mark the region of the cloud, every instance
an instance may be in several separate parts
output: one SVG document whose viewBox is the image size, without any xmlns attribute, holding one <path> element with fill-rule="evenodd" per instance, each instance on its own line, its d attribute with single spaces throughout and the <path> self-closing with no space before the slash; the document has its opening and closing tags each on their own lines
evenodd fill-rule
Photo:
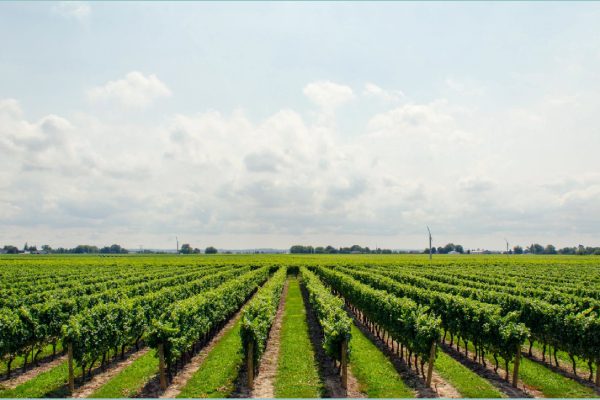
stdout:
<svg viewBox="0 0 600 400">
<path fill-rule="evenodd" d="M 373 98 L 377 98 L 382 100 L 386 102 L 398 102 L 406 96 L 400 91 L 392 91 L 386 90 L 372 83 L 366 83 L 363 90 L 363 95 Z"/>
<path fill-rule="evenodd" d="M 475 194 L 486 192 L 490 190 L 494 187 L 494 183 L 490 180 L 485 178 L 477 177 L 468 177 L 466 178 L 461 178 L 457 184 L 459 189 L 463 191 Z"/>
<path fill-rule="evenodd" d="M 308 97 L 315 104 L 325 110 L 332 110 L 354 99 L 354 93 L 350 87 L 329 81 L 316 81 L 318 82 L 313 82 L 306 85 L 303 91 L 304 95 Z"/>
<path fill-rule="evenodd" d="M 590 172 L 583 177 L 571 166 L 586 162 L 592 172 L 597 159 L 579 155 L 592 153 L 597 146 L 558 146 L 552 133 L 557 126 L 595 143 L 594 125 L 564 125 L 565 113 L 591 114 L 595 106 L 547 101 L 491 114 L 461 107 L 451 100 L 436 98 L 426 102 L 391 102 L 365 112 L 365 122 L 352 136 L 320 117 L 355 97 L 349 86 L 311 83 L 303 89 L 320 105 L 320 113 L 306 113 L 284 108 L 257 120 L 241 108 L 232 112 L 210 111 L 161 115 L 159 122 L 81 113 L 65 116 L 50 113 L 30 121 L 15 99 L 0 100 L 0 234 L 7 238 L 54 232 L 77 241 L 101 237 L 108 241 L 148 243 L 149 238 L 163 244 L 168 236 L 193 237 L 221 238 L 223 246 L 243 246 L 244 241 L 284 247 L 304 237 L 310 243 L 344 237 L 362 243 L 370 237 L 384 237 L 401 248 L 400 238 L 422 237 L 425 224 L 432 226 L 439 241 L 459 241 L 461 233 L 477 243 L 480 237 L 507 237 L 516 244 L 518 235 L 564 235 L 564 231 L 589 236 L 598 232 L 600 175 Z M 130 94 L 129 77 L 107 84 L 106 97 L 121 103 L 116 94 L 124 86 Z M 551 152 L 557 149 L 551 164 L 532 149 Z M 520 113 L 537 115 L 536 120 L 509 117 Z M 375 97 L 382 93 L 369 87 Z M 333 244 L 349 244 L 342 239 Z"/>
<path fill-rule="evenodd" d="M 89 3 L 80 1 L 61 1 L 54 8 L 57 13 L 62 16 L 66 18 L 75 19 L 81 21 L 86 20 L 91 14 L 91 7 Z"/>
<path fill-rule="evenodd" d="M 101 86 L 94 87 L 88 91 L 88 98 L 93 102 L 99 102 L 110 103 L 115 102 L 127 107 L 142 108 L 147 106 L 159 98 L 171 96 L 171 92 L 167 85 L 158 79 L 156 75 L 151 74 L 147 76 L 137 71 L 132 71 L 127 74 L 125 78 L 108 82 Z"/>
</svg>

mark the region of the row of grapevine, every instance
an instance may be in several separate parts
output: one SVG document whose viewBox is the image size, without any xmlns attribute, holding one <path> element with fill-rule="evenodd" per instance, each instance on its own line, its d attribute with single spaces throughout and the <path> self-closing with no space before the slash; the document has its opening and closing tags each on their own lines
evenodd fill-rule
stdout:
<svg viewBox="0 0 600 400">
<path fill-rule="evenodd" d="M 487 283 L 473 280 L 454 274 L 447 274 L 442 271 L 438 271 L 410 269 L 395 269 L 377 267 L 369 269 L 371 270 L 392 277 L 405 283 L 412 284 L 422 287 L 428 285 L 451 285 L 454 290 L 465 290 L 465 297 L 472 297 L 472 293 L 477 291 L 503 293 L 516 296 L 533 298 L 553 304 L 568 305 L 572 305 L 574 310 L 581 311 L 594 306 L 600 306 L 600 301 L 592 297 L 587 297 L 580 295 L 575 295 L 561 292 L 557 290 L 540 289 L 539 287 L 532 287 L 514 282 L 512 286 Z"/>
<path fill-rule="evenodd" d="M 302 284 L 308 294 L 308 300 L 312 309 L 316 316 L 323 333 L 323 347 L 328 355 L 339 362 L 341 375 L 342 387 L 346 388 L 348 381 L 347 367 L 348 363 L 349 348 L 348 344 L 351 338 L 351 333 L 352 321 L 348 316 L 344 308 L 344 301 L 340 298 L 332 294 L 323 284 L 317 276 L 305 267 L 301 267 L 300 272 L 302 276 Z"/>
<path fill-rule="evenodd" d="M 505 276 L 498 272 L 498 276 L 492 277 L 486 268 L 484 275 L 480 269 L 479 274 L 475 271 L 471 272 L 451 272 L 438 268 L 384 268 L 379 266 L 374 269 L 382 271 L 402 272 L 440 282 L 459 285 L 486 290 L 493 290 L 523 296 L 532 296 L 555 304 L 569 303 L 580 304 L 584 302 L 599 302 L 600 292 L 596 289 L 591 288 L 580 283 L 576 285 L 567 286 L 558 282 L 543 282 L 529 281 L 521 277 Z"/>
<path fill-rule="evenodd" d="M 308 298 L 311 305 L 323 330 L 324 338 L 323 347 L 329 356 L 340 361 L 342 354 L 342 345 L 350 340 L 352 322 L 343 307 L 344 301 L 330 292 L 316 275 L 305 267 L 301 267 L 300 271 L 302 278 L 302 282 L 308 293 Z"/>
<path fill-rule="evenodd" d="M 242 343 L 248 362 L 248 379 L 249 387 L 252 387 L 255 371 L 265 350 L 269 333 L 276 315 L 287 275 L 287 268 L 281 267 L 273 276 L 258 292 L 244 309 L 241 316 L 241 327 L 240 332 Z"/>
<path fill-rule="evenodd" d="M 64 326 L 68 323 L 69 319 L 92 309 L 97 305 L 104 307 L 127 300 L 128 286 L 118 289 L 112 289 L 93 295 L 70 298 L 53 299 L 46 302 L 35 304 L 28 308 L 23 306 L 14 309 L 8 308 L 0 308 L 0 321 L 7 321 L 7 329 L 1 329 L 0 336 L 0 357 L 6 357 L 8 367 L 16 356 L 21 354 L 26 356 L 36 348 L 40 349 L 48 343 L 55 345 L 58 339 L 65 337 Z M 176 277 L 152 281 L 157 284 L 142 285 L 143 291 L 136 289 L 132 291 L 137 297 L 147 293 L 165 293 L 170 288 L 174 288 L 181 293 L 196 287 L 196 283 L 209 274 L 220 270 L 209 268 L 197 272 L 192 276 L 187 276 L 182 280 Z M 188 283 L 183 282 L 192 278 L 196 278 Z M 134 283 L 131 287 L 139 286 Z M 6 372 L 10 374 L 10 369 Z"/>
<path fill-rule="evenodd" d="M 217 288 L 172 304 L 162 315 L 153 321 L 147 336 L 147 343 L 152 347 L 158 349 L 161 358 L 166 364 L 166 371 L 161 365 L 161 386 L 166 388 L 166 375 L 175 361 L 193 349 L 194 344 L 207 336 L 229 318 L 246 300 L 253 292 L 269 278 L 273 268 L 266 266 L 229 281 Z"/>
<path fill-rule="evenodd" d="M 427 307 L 441 318 L 442 327 L 454 336 L 460 337 L 466 342 L 472 342 L 479 351 L 487 351 L 501 356 L 507 360 L 512 358 L 530 333 L 525 325 L 519 322 L 517 313 L 502 314 L 500 307 L 449 294 L 434 291 L 398 283 L 391 279 L 371 272 L 345 269 L 343 275 L 351 276 L 361 282 L 392 295 L 410 298 L 423 307 Z"/>
<path fill-rule="evenodd" d="M 431 373 L 435 356 L 435 343 L 440 339 L 440 320 L 429 308 L 419 305 L 410 299 L 393 295 L 382 290 L 378 290 L 360 282 L 345 274 L 327 268 L 317 267 L 309 267 L 317 275 L 329 286 L 344 297 L 350 307 L 360 312 L 365 319 L 367 323 L 373 323 L 384 330 L 397 342 L 408 349 L 411 355 L 414 354 L 420 358 L 422 371 L 425 362 L 430 361 L 427 382 L 428 386 L 431 381 Z"/>
<path fill-rule="evenodd" d="M 575 355 L 591 363 L 600 363 L 600 339 L 598 334 L 600 327 L 599 306 L 595 304 L 586 304 L 586 309 L 582 310 L 573 304 L 551 304 L 535 298 L 520 296 L 489 290 L 479 290 L 464 286 L 458 286 L 429 281 L 424 279 L 407 276 L 401 273 L 378 271 L 378 274 L 392 278 L 395 282 L 401 282 L 432 291 L 452 294 L 479 301 L 484 303 L 498 305 L 503 315 L 513 314 L 517 316 L 519 322 L 523 323 L 531 332 L 531 340 L 536 340 L 546 345 L 551 345 L 568 353 L 573 360 L 575 366 Z"/>
<path fill-rule="evenodd" d="M 156 292 L 115 303 L 100 304 L 84 311 L 71 318 L 63 329 L 65 348 L 71 343 L 73 354 L 73 358 L 84 368 L 92 365 L 112 349 L 117 349 L 140 340 L 153 321 L 163 313 L 164 309 L 174 302 L 219 286 L 239 275 L 240 271 L 236 270 L 230 270 L 210 275 L 186 285 L 178 285 L 166 288 Z"/>
</svg>

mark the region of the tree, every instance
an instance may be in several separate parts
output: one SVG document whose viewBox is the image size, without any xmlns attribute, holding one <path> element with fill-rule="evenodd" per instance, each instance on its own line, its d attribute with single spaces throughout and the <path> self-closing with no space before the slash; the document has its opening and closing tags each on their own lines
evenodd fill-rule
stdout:
<svg viewBox="0 0 600 400">
<path fill-rule="evenodd" d="M 42 251 L 49 253 L 53 252 L 52 251 L 52 248 L 48 245 L 42 245 Z"/>
<path fill-rule="evenodd" d="M 186 243 L 181 246 L 180 251 L 181 254 L 190 254 L 192 253 L 192 249 L 190 245 Z"/>
<path fill-rule="evenodd" d="M 83 254 L 98 253 L 99 251 L 98 247 L 97 246 L 85 245 L 79 245 L 74 248 L 70 250 L 69 251 L 69 252 L 77 254 Z"/>
<path fill-rule="evenodd" d="M 557 252 L 555 246 L 549 244 L 544 248 L 543 253 L 544 254 L 557 254 Z"/>
<path fill-rule="evenodd" d="M 9 245 L 5 245 L 3 249 L 8 253 L 6 254 L 17 254 L 19 251 L 17 247 L 15 246 Z"/>
<path fill-rule="evenodd" d="M 218 252 L 218 251 L 215 247 L 211 246 L 210 246 L 205 249 L 205 254 L 217 254 Z"/>
<path fill-rule="evenodd" d="M 100 248 L 100 253 L 105 254 L 127 254 L 128 252 L 127 250 L 116 244 L 114 244 L 110 246 L 106 246 L 101 249 Z"/>
<path fill-rule="evenodd" d="M 535 244 L 531 244 L 528 248 L 529 252 L 533 254 L 542 254 L 544 251 L 544 247 L 541 245 L 537 243 Z"/>
<path fill-rule="evenodd" d="M 518 245 L 517 245 L 513 247 L 513 253 L 516 254 L 523 254 L 523 252 L 524 252 L 522 247 Z"/>
</svg>

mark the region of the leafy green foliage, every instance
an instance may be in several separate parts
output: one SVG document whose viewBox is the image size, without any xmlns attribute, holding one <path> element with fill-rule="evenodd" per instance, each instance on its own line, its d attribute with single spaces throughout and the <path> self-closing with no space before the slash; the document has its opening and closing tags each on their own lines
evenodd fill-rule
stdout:
<svg viewBox="0 0 600 400">
<path fill-rule="evenodd" d="M 274 275 L 258 292 L 252 300 L 244 309 L 242 313 L 240 335 L 241 335 L 244 352 L 247 355 L 249 343 L 253 343 L 253 349 L 254 364 L 257 368 L 260 360 L 265 349 L 269 333 L 278 309 L 282 291 L 287 275 L 287 268 L 281 267 Z"/>
<path fill-rule="evenodd" d="M 315 273 L 325 282 L 343 296 L 354 306 L 363 312 L 368 318 L 384 328 L 397 341 L 402 343 L 427 362 L 432 344 L 440 338 L 440 319 L 430 312 L 428 307 L 420 306 L 410 299 L 398 297 L 381 290 L 377 290 L 346 275 L 328 268 L 314 268 Z"/>
<path fill-rule="evenodd" d="M 340 298 L 332 294 L 323 284 L 316 275 L 303 266 L 300 270 L 302 277 L 302 281 L 308 293 L 309 301 L 323 330 L 324 336 L 323 347 L 326 351 L 328 355 L 335 359 L 340 360 L 343 341 L 350 341 L 352 322 L 344 309 L 344 301 Z M 349 351 L 349 346 L 346 351 Z"/>
</svg>

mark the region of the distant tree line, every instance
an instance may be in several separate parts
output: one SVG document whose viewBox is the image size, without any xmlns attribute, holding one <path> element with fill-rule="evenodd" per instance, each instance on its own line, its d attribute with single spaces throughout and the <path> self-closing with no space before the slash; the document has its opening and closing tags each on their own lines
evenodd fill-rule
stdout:
<svg viewBox="0 0 600 400">
<path fill-rule="evenodd" d="M 3 248 L 4 252 L 8 254 L 15 254 L 28 252 L 31 253 L 58 254 L 127 254 L 128 250 L 116 244 L 99 248 L 93 245 L 79 245 L 73 248 L 67 248 L 61 247 L 54 249 L 48 245 L 44 245 L 38 250 L 37 246 L 30 246 L 26 243 L 21 250 L 12 245 L 5 245 Z"/>
<path fill-rule="evenodd" d="M 290 253 L 295 254 L 393 254 L 392 250 L 388 249 L 371 249 L 368 247 L 362 247 L 358 245 L 354 245 L 349 247 L 342 247 L 336 248 L 330 245 L 325 247 L 321 246 L 314 247 L 309 245 L 310 246 L 298 245 L 293 245 L 290 249 Z"/>
<path fill-rule="evenodd" d="M 179 250 L 179 253 L 184 254 L 200 254 L 203 252 L 198 248 L 192 248 L 191 245 L 186 243 L 187 244 L 183 244 Z M 208 246 L 204 251 L 205 254 L 217 254 L 218 250 L 214 247 L 212 246 Z"/>
<path fill-rule="evenodd" d="M 544 246 L 536 243 L 524 248 L 520 246 L 514 246 L 512 250 L 508 253 L 519 254 L 538 254 L 551 255 L 555 254 L 568 255 L 600 255 L 600 247 L 594 247 L 579 245 L 575 247 L 565 247 L 558 250 L 554 245 L 550 244 Z"/>
<path fill-rule="evenodd" d="M 463 246 L 459 244 L 456 245 L 452 243 L 448 243 L 443 247 L 432 247 L 431 252 L 434 254 L 447 254 L 454 251 L 458 253 L 462 254 L 465 252 Z M 427 248 L 422 252 L 428 254 L 429 252 L 429 248 Z"/>
</svg>

